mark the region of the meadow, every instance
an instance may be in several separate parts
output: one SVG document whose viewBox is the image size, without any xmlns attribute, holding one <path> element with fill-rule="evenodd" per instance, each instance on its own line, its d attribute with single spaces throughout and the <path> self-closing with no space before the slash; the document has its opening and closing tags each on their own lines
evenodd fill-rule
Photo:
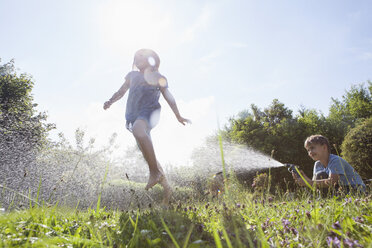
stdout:
<svg viewBox="0 0 372 248">
<path fill-rule="evenodd" d="M 336 153 L 340 150 L 350 152 L 347 159 L 364 178 L 370 178 L 370 150 L 372 98 L 372 84 L 369 80 L 367 85 L 353 86 L 341 100 L 334 99 L 327 117 L 313 109 L 302 109 L 297 116 L 276 98 L 268 108 L 262 111 L 255 105 L 231 119 L 225 130 L 218 135 L 209 137 L 205 145 L 195 149 L 192 155 L 193 167 L 180 167 L 164 166 L 165 172 L 174 189 L 174 193 L 169 207 L 160 206 L 162 190 L 158 185 L 148 192 L 143 191 L 148 177 L 148 167 L 137 147 L 128 148 L 119 158 L 114 156 L 116 134 L 112 134 L 108 145 L 97 150 L 94 146 L 94 137 L 85 143 L 83 130 L 76 129 L 74 146 L 60 132 L 58 141 L 48 140 L 48 132 L 55 128 L 54 124 L 46 122 L 47 115 L 37 111 L 31 92 L 34 84 L 30 76 L 16 73 L 14 60 L 0 66 L 1 91 L 0 96 L 4 104 L 0 104 L 0 247 L 331 247 L 372 247 L 371 187 L 365 195 L 346 195 L 342 194 L 322 196 L 315 187 L 297 188 L 286 185 L 294 182 L 282 164 L 288 162 L 304 166 L 310 174 L 313 162 L 303 152 L 303 141 L 309 134 L 322 133 L 329 137 Z M 253 172 L 264 168 L 269 169 L 269 176 L 257 175 L 253 189 L 250 182 L 243 185 L 238 179 L 236 171 Z M 216 184 L 208 184 L 208 177 L 221 172 L 222 168 L 223 175 Z M 278 182 L 285 186 L 273 189 Z M 232 143 L 223 145 L 222 136 L 226 142 Z"/>
<path fill-rule="evenodd" d="M 283 174 L 277 174 L 279 168 L 270 168 L 268 174 L 264 173 L 257 174 L 252 183 L 243 183 L 234 172 L 238 165 L 252 164 L 277 165 L 274 159 L 270 162 L 267 158 L 236 146 L 223 145 L 220 137 L 219 144 L 200 150 L 201 158 L 209 161 L 197 163 L 205 166 L 167 169 L 166 173 L 173 186 L 173 193 L 171 201 L 167 207 L 160 205 L 163 191 L 161 187 L 157 185 L 149 191 L 144 190 L 148 172 L 145 162 L 141 158 L 138 150 L 128 150 L 125 158 L 120 163 L 108 162 L 106 150 L 90 152 L 90 146 L 85 148 L 81 146 L 83 134 L 78 133 L 77 148 L 72 148 L 68 145 L 63 145 L 58 149 L 51 149 L 39 155 L 36 164 L 28 165 L 27 170 L 22 167 L 12 166 L 0 187 L 0 247 L 260 247 L 372 247 L 372 209 L 370 187 L 367 194 L 359 195 L 331 194 L 324 196 L 314 187 L 297 188 L 274 185 L 275 179 Z M 217 177 L 210 177 L 216 171 L 220 171 Z M 246 172 L 254 168 L 246 167 Z M 289 174 L 283 166 L 284 173 Z"/>
<path fill-rule="evenodd" d="M 167 208 L 154 203 L 143 206 L 128 205 L 125 210 L 103 208 L 100 195 L 96 204 L 87 208 L 61 206 L 57 203 L 53 205 L 43 204 L 37 205 L 31 201 L 26 208 L 10 211 L 0 211 L 0 247 L 372 247 L 372 213 L 371 194 L 357 195 L 345 195 L 321 197 L 316 190 L 303 189 L 292 192 L 277 190 L 275 196 L 265 189 L 254 192 L 241 185 L 238 181 L 231 179 L 226 183 L 224 192 L 213 198 L 210 194 L 203 197 L 196 197 L 189 191 L 180 194 L 176 192 L 171 203 Z M 160 187 L 155 187 L 154 191 L 160 190 Z"/>
</svg>

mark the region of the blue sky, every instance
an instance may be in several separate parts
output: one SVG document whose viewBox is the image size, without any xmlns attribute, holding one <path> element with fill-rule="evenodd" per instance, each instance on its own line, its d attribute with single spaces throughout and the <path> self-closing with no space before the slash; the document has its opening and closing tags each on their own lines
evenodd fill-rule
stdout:
<svg viewBox="0 0 372 248">
<path fill-rule="evenodd" d="M 182 115 L 193 120 L 193 125 L 185 127 L 178 124 L 169 107 L 162 101 L 163 109 L 160 123 L 152 132 L 154 143 L 160 161 L 185 163 L 192 149 L 203 141 L 205 136 L 215 131 L 219 120 L 221 127 L 232 116 L 254 104 L 262 108 L 267 107 L 275 97 L 295 112 L 302 106 L 319 110 L 327 114 L 332 98 L 340 98 L 351 85 L 372 80 L 372 1 L 239 1 L 235 0 L 197 1 L 178 1 L 166 0 L 152 1 L 86 0 L 82 1 L 0 0 L 0 56 L 3 64 L 13 58 L 21 72 L 27 72 L 33 76 L 35 83 L 33 94 L 40 110 L 49 112 L 49 121 L 57 124 L 57 129 L 71 138 L 75 129 L 80 127 L 86 130 L 88 136 L 96 137 L 98 145 L 105 143 L 112 132 L 119 133 L 118 141 L 122 147 L 134 144 L 134 140 L 124 127 L 124 116 L 126 97 L 106 111 L 102 111 L 102 105 L 121 85 L 126 74 L 131 68 L 135 51 L 141 48 L 153 48 L 161 57 L 160 71 L 168 78 L 170 89 L 176 99 Z"/>
</svg>

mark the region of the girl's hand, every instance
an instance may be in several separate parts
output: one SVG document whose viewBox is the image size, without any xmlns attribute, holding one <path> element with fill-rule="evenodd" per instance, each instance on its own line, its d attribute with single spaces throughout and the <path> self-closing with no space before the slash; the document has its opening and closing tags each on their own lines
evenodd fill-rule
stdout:
<svg viewBox="0 0 372 248">
<path fill-rule="evenodd" d="M 188 119 L 181 117 L 183 116 L 178 116 L 180 117 L 177 117 L 178 121 L 183 125 L 187 124 L 185 123 L 191 124 L 192 122 Z"/>
<path fill-rule="evenodd" d="M 111 105 L 110 101 L 106 101 L 104 104 L 103 109 L 104 107 L 104 110 L 108 109 Z"/>
</svg>

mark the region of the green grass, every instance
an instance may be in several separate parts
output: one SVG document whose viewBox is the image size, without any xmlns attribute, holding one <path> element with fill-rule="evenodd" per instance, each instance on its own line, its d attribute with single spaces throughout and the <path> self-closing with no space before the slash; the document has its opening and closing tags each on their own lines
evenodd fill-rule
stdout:
<svg viewBox="0 0 372 248">
<path fill-rule="evenodd" d="M 295 196 L 281 193 L 276 196 L 260 194 L 256 195 L 248 192 L 237 184 L 230 184 L 228 194 L 222 196 L 218 199 L 179 201 L 173 204 L 167 209 L 156 207 L 144 209 L 133 209 L 126 211 L 114 211 L 98 208 L 83 210 L 66 208 L 57 206 L 49 207 L 35 207 L 25 210 L 0 213 L 0 247 L 251 247 L 327 247 L 332 241 L 334 247 L 372 247 L 372 213 L 371 195 L 321 198 L 317 198 L 312 192 L 301 191 Z"/>
</svg>

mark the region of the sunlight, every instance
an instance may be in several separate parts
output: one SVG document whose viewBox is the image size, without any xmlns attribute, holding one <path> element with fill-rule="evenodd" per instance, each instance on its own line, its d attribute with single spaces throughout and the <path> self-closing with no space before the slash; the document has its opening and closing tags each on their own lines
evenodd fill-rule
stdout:
<svg viewBox="0 0 372 248">
<path fill-rule="evenodd" d="M 170 30 L 170 18 L 160 6 L 149 3 L 151 2 L 137 1 L 124 1 L 114 0 L 116 1 L 105 2 L 100 8 L 99 24 L 104 42 L 117 52 L 130 49 L 132 51 L 144 47 L 150 47 L 155 49 L 159 48 Z M 141 16 L 137 14 L 141 12 Z"/>
</svg>

